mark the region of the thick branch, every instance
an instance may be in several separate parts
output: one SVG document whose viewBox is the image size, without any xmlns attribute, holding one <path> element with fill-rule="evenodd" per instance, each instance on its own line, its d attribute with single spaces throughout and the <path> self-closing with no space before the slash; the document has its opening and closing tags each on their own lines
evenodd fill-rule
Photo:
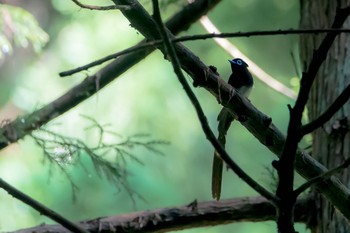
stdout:
<svg viewBox="0 0 350 233">
<path fill-rule="evenodd" d="M 195 201 L 186 206 L 171 208 L 165 208 L 107 217 L 86 221 L 80 223 L 88 232 L 116 232 L 120 233 L 127 232 L 164 232 L 195 228 L 200 227 L 206 227 L 232 223 L 237 222 L 259 222 L 273 220 L 275 219 L 275 207 L 268 201 L 261 197 L 246 197 L 219 201 L 197 202 Z M 295 214 L 296 221 L 300 222 L 307 223 L 313 214 L 314 209 L 312 200 L 308 199 L 304 199 L 297 202 Z M 16 233 L 27 233 L 31 232 L 42 233 L 62 233 L 67 231 L 59 225 L 41 225 L 32 228 L 16 231 Z"/>
</svg>

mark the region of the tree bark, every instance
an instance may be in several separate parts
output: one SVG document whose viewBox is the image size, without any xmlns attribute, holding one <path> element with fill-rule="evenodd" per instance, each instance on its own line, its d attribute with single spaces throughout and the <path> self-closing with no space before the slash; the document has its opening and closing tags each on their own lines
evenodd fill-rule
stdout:
<svg viewBox="0 0 350 233">
<path fill-rule="evenodd" d="M 336 39 L 330 51 L 326 60 L 319 71 L 310 94 L 308 108 L 310 121 L 316 118 L 328 108 L 350 82 L 350 34 L 340 34 Z M 312 133 L 312 156 L 330 169 L 342 163 L 350 154 L 350 135 L 349 131 L 350 113 L 350 105 L 348 101 L 331 119 L 331 120 Z M 347 0 L 341 0 L 337 1 L 329 0 L 320 0 L 316 1 L 308 0 L 301 0 L 301 13 L 300 26 L 302 29 L 311 28 L 330 28 L 338 7 L 345 7 Z M 327 201 L 314 190 L 317 202 L 317 224 L 313 232 L 318 233 L 343 233 L 350 232 L 350 226 L 347 220 Z M 301 59 L 304 69 L 313 55 L 313 51 L 320 43 L 324 35 L 306 35 L 301 37 L 300 46 Z M 349 187 L 350 181 L 350 171 L 347 169 L 337 175 L 345 185 Z M 349 28 L 350 24 L 349 18 L 344 24 L 344 28 Z"/>
<path fill-rule="evenodd" d="M 79 225 L 91 233 L 96 232 L 100 233 L 107 232 L 116 232 L 120 233 L 133 232 L 154 232 L 170 232 L 193 228 L 214 226 L 239 222 L 258 222 L 275 220 L 275 207 L 263 197 L 245 197 L 218 201 L 213 201 L 199 202 L 195 201 L 185 206 L 169 208 L 164 208 L 106 217 L 100 217 L 92 220 L 79 222 Z M 309 220 L 309 215 L 314 211 L 313 200 L 307 199 L 301 199 L 296 203 L 295 210 L 296 217 L 295 221 L 304 223 Z M 65 233 L 69 231 L 60 225 L 48 225 L 42 224 L 39 226 L 15 231 L 12 233 Z"/>
</svg>

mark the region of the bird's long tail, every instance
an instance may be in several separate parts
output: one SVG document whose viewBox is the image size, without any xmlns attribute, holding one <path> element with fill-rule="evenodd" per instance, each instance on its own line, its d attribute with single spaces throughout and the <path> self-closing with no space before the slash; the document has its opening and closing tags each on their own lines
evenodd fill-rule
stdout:
<svg viewBox="0 0 350 233">
<path fill-rule="evenodd" d="M 223 172 L 223 161 L 217 151 L 214 152 L 212 171 L 212 197 L 217 200 L 219 200 L 221 195 L 222 174 Z M 221 141 L 222 146 L 224 146 Z"/>
<path fill-rule="evenodd" d="M 223 170 L 223 161 L 221 157 L 217 151 L 215 151 L 214 154 L 212 170 L 212 197 L 217 200 L 219 200 L 221 195 L 222 176 Z M 219 120 L 218 129 L 219 133 L 218 140 L 223 147 L 225 147 L 226 141 L 226 135 L 229 128 L 234 118 L 230 112 L 224 108 L 223 108 L 219 114 L 217 119 Z"/>
</svg>

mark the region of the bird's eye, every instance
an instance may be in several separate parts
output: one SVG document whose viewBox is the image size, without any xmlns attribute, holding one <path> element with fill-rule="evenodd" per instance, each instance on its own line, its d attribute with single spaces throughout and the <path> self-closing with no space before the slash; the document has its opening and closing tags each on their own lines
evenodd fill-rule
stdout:
<svg viewBox="0 0 350 233">
<path fill-rule="evenodd" d="M 242 60 L 237 60 L 237 62 L 235 62 L 239 65 L 242 65 Z"/>
</svg>

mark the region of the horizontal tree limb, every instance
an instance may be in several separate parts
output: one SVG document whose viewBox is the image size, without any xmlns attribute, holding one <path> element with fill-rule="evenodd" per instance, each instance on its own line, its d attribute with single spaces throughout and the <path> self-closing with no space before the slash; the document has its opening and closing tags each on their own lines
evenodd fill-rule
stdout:
<svg viewBox="0 0 350 233">
<path fill-rule="evenodd" d="M 164 208 L 147 211 L 141 211 L 132 213 L 94 219 L 81 222 L 78 224 L 90 232 L 116 232 L 120 233 L 127 232 L 166 232 L 193 228 L 214 226 L 239 222 L 258 222 L 275 220 L 276 215 L 274 206 L 264 198 L 260 197 L 246 197 L 217 201 L 213 201 L 199 202 L 195 201 L 185 206 L 170 208 Z M 315 210 L 312 199 L 302 199 L 297 202 L 295 210 L 295 221 L 304 223 L 308 223 Z M 62 233 L 68 231 L 59 225 L 40 225 L 35 227 L 16 231 L 16 233 L 28 233 L 32 232 L 41 233 Z"/>
</svg>

